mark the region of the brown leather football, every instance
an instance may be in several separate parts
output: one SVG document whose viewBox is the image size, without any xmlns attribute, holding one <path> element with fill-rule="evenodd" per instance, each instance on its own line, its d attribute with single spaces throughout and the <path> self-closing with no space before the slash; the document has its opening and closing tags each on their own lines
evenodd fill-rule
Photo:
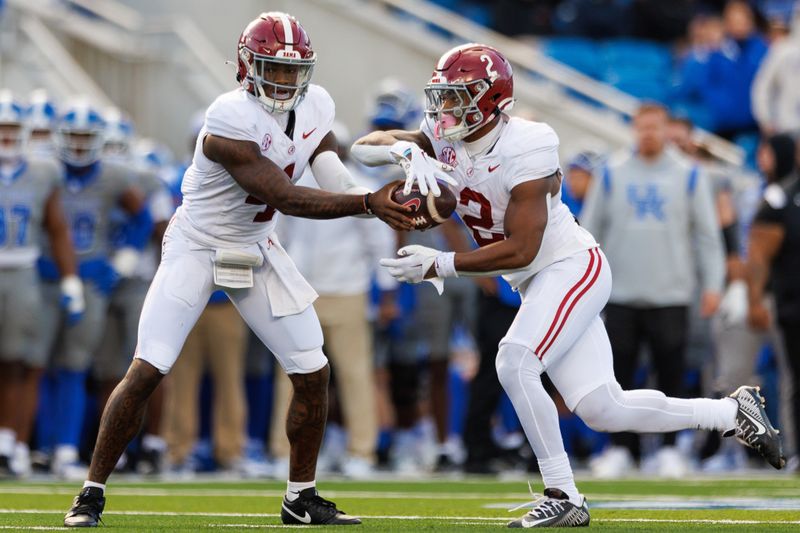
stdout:
<svg viewBox="0 0 800 533">
<path fill-rule="evenodd" d="M 407 196 L 403 191 L 404 184 L 400 183 L 392 193 L 392 198 L 395 202 L 412 207 L 413 212 L 408 215 L 413 221 L 416 230 L 425 230 L 436 226 L 442 223 L 451 216 L 456 206 L 456 198 L 452 191 L 443 183 L 439 184 L 441 191 L 440 197 L 435 197 L 430 190 L 426 196 L 421 193 L 417 184 L 413 186 L 411 191 Z"/>
</svg>

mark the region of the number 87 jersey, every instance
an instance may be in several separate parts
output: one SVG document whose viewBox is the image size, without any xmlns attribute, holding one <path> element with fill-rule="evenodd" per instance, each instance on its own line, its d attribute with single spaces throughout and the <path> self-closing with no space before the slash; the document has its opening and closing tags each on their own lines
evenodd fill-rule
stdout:
<svg viewBox="0 0 800 533">
<path fill-rule="evenodd" d="M 45 206 L 51 195 L 60 185 L 61 172 L 56 162 L 49 159 L 32 158 L 28 160 L 21 160 L 5 172 L 0 171 L 0 267 L 5 268 L 31 267 L 41 253 L 42 242 L 41 237 Z"/>
<path fill-rule="evenodd" d="M 495 138 L 493 145 L 479 155 L 471 158 L 463 142 L 446 140 L 434 134 L 428 122 L 423 120 L 421 130 L 431 141 L 436 157 L 455 168 L 450 175 L 459 183 L 454 189 L 457 200 L 456 211 L 470 229 L 477 244 L 483 246 L 505 239 L 504 219 L 513 188 L 524 182 L 548 177 L 560 171 L 558 155 L 559 139 L 550 125 L 509 117 L 504 115 L 497 130 L 486 135 Z M 568 207 L 563 203 L 560 192 L 548 201 L 548 220 L 539 252 L 531 264 L 516 272 L 503 276 L 515 288 L 545 267 L 581 251 L 596 247 L 597 243 L 589 232 L 578 225 Z"/>
</svg>

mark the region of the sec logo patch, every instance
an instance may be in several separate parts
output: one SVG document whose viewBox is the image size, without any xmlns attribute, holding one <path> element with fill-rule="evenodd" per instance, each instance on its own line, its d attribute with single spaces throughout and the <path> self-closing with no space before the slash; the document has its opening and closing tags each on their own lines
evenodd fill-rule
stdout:
<svg viewBox="0 0 800 533">
<path fill-rule="evenodd" d="M 272 141 L 271 136 L 268 132 L 264 137 L 261 144 L 261 148 L 262 152 L 266 152 L 271 146 Z"/>
<path fill-rule="evenodd" d="M 457 166 L 456 154 L 454 149 L 449 146 L 443 148 L 440 156 L 440 160 L 445 163 L 453 167 Z"/>
</svg>

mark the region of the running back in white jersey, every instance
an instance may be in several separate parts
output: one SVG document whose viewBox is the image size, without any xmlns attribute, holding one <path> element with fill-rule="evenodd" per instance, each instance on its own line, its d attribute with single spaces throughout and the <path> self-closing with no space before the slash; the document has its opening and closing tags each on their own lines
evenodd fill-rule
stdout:
<svg viewBox="0 0 800 533">
<path fill-rule="evenodd" d="M 275 209 L 247 193 L 220 164 L 209 160 L 203 153 L 203 139 L 207 133 L 234 140 L 251 141 L 260 146 L 262 154 L 284 170 L 293 182 L 299 179 L 308 165 L 309 159 L 323 138 L 331 129 L 335 113 L 334 102 L 323 88 L 312 84 L 303 100 L 293 112 L 295 116 L 293 137 L 288 137 L 273 115 L 267 112 L 252 95 L 240 88 L 224 94 L 217 98 L 207 111 L 205 121 L 197 140 L 192 165 L 187 169 L 182 185 L 183 203 L 176 215 L 176 221 L 187 236 L 209 247 L 234 247 L 262 242 L 275 230 Z"/>
<path fill-rule="evenodd" d="M 445 140 L 436 140 L 424 119 L 420 129 L 430 139 L 438 160 L 455 167 L 451 174 L 459 183 L 454 192 L 458 201 L 456 211 L 471 230 L 477 245 L 483 246 L 505 239 L 504 217 L 514 187 L 524 182 L 551 176 L 559 170 L 558 148 L 559 142 L 557 135 L 549 125 L 511 117 L 504 126 L 496 143 L 487 153 L 474 159 L 469 156 L 462 142 L 453 143 Z M 548 221 L 538 254 L 530 265 L 504 277 L 513 287 L 517 287 L 546 266 L 579 252 L 596 247 L 597 243 L 589 232 L 579 226 L 567 206 L 563 203 L 560 192 L 550 199 Z"/>
</svg>

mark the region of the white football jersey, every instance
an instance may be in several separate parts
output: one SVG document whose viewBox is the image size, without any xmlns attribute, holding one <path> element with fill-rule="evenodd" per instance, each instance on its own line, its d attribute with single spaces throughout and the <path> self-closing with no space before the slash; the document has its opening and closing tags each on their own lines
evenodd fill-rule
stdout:
<svg viewBox="0 0 800 533">
<path fill-rule="evenodd" d="M 191 166 L 187 169 L 182 185 L 183 203 L 177 212 L 175 221 L 189 237 L 206 246 L 222 248 L 249 245 L 263 241 L 275 230 L 276 210 L 246 192 L 220 164 L 209 160 L 203 153 L 203 139 L 207 133 L 234 140 L 252 141 L 260 146 L 262 154 L 284 170 L 293 183 L 300 178 L 308 165 L 309 159 L 325 135 L 331 130 L 335 113 L 334 102 L 324 88 L 311 84 L 303 101 L 294 109 L 295 121 L 292 137 L 287 136 L 284 128 L 252 96 L 240 88 L 221 95 L 207 110 L 204 124 L 198 137 Z"/>
<path fill-rule="evenodd" d="M 549 125 L 511 117 L 501 130 L 495 145 L 485 154 L 471 159 L 463 143 L 435 139 L 424 119 L 421 126 L 422 132 L 430 139 L 438 160 L 455 167 L 451 174 L 459 183 L 453 188 L 457 199 L 456 211 L 470 229 L 477 244 L 482 246 L 505 239 L 504 220 L 512 189 L 520 183 L 550 176 L 560 169 L 558 156 L 559 138 Z M 548 220 L 539 252 L 531 264 L 504 277 L 513 287 L 517 287 L 546 266 L 579 252 L 598 246 L 591 234 L 579 226 L 569 209 L 561 200 L 561 192 L 550 199 Z"/>
</svg>

